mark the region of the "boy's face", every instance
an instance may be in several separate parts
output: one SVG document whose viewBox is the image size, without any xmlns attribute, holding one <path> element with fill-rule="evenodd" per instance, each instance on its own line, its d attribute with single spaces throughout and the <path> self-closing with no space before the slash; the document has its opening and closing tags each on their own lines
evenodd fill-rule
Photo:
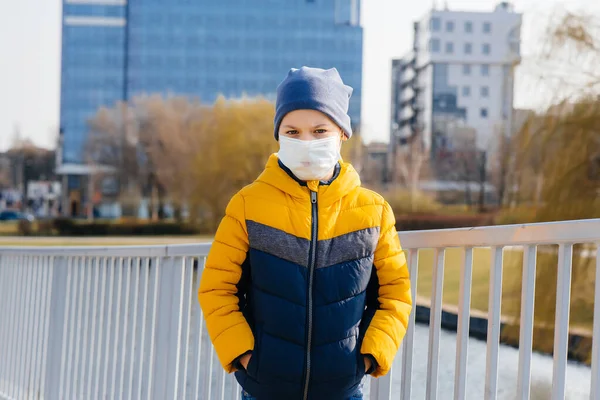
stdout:
<svg viewBox="0 0 600 400">
<path fill-rule="evenodd" d="M 318 111 L 306 109 L 300 110 L 295 110 L 285 115 L 280 125 L 279 131 L 278 135 L 300 140 L 310 140 L 323 139 L 335 136 L 339 136 L 342 142 L 348 139 L 339 126 L 338 126 L 326 115 Z"/>
</svg>

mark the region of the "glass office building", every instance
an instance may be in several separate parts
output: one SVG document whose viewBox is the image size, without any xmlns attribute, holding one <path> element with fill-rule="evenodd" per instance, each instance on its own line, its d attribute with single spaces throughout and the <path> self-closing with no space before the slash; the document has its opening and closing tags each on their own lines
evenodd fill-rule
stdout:
<svg viewBox="0 0 600 400">
<path fill-rule="evenodd" d="M 362 51 L 362 29 L 360 25 L 360 0 L 64 0 L 63 13 L 61 104 L 62 164 L 82 164 L 87 132 L 87 122 L 103 104 L 109 106 L 140 94 L 189 95 L 210 103 L 220 94 L 229 97 L 263 95 L 269 97 L 274 96 L 276 87 L 291 67 L 309 66 L 327 68 L 336 67 L 347 84 L 355 88 L 350 107 L 350 114 L 355 125 L 360 122 Z"/>
</svg>

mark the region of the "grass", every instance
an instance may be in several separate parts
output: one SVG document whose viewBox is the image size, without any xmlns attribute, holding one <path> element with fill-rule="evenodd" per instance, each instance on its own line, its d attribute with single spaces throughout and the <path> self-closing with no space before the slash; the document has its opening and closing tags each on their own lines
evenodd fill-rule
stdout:
<svg viewBox="0 0 600 400">
<path fill-rule="evenodd" d="M 12 221 L 8 222 L 4 222 L 0 223 L 0 236 L 17 235 L 18 235 L 18 222 L 15 222 Z"/>
<path fill-rule="evenodd" d="M 593 323 L 593 283 L 595 279 L 587 274 L 590 268 L 589 259 L 574 258 L 571 304 L 570 327 L 591 331 Z M 537 256 L 537 267 L 535 313 L 536 323 L 553 324 L 556 283 L 557 256 L 547 248 L 539 248 Z M 518 319 L 520 312 L 520 284 L 522 273 L 523 250 L 505 248 L 503 266 L 502 299 L 502 316 L 508 319 Z M 471 309 L 487 313 L 489 294 L 489 279 L 491 260 L 491 250 L 487 248 L 475 248 L 473 255 L 473 262 L 471 296 Z M 458 305 L 460 293 L 461 267 L 465 251 L 461 249 L 448 249 L 445 254 L 443 292 L 443 304 L 452 307 Z M 419 298 L 429 302 L 433 281 L 434 251 L 430 249 L 419 250 L 417 294 Z"/>
<path fill-rule="evenodd" d="M 210 236 L 153 236 L 149 237 L 0 237 L 0 246 L 29 246 L 33 247 L 58 246 L 121 246 L 144 245 L 192 244 L 209 241 L 213 238 Z"/>
<path fill-rule="evenodd" d="M 490 262 L 491 258 L 491 250 L 486 248 L 476 248 L 473 253 L 473 260 L 471 302 L 471 309 L 487 312 L 488 308 Z M 460 292 L 461 268 L 465 251 L 455 248 L 446 250 L 444 266 L 443 301 L 444 305 L 458 305 Z M 434 251 L 429 249 L 419 251 L 419 259 L 417 293 L 420 297 L 430 298 L 433 280 Z M 502 305 L 514 300 L 514 280 L 506 277 L 512 277 L 516 273 L 520 273 L 520 268 L 514 268 L 516 263 L 504 263 Z"/>
</svg>

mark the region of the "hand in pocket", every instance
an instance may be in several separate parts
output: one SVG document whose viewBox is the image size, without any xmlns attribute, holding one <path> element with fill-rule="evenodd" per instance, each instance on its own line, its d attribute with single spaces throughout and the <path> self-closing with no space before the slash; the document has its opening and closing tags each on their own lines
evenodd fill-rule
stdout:
<svg viewBox="0 0 600 400">
<path fill-rule="evenodd" d="M 252 356 L 252 353 L 251 353 L 244 355 L 240 360 L 240 362 L 246 371 L 248 366 L 248 365 Z"/>
<path fill-rule="evenodd" d="M 365 373 L 366 373 L 371 369 L 372 363 L 370 358 L 368 357 L 364 357 Z"/>
</svg>

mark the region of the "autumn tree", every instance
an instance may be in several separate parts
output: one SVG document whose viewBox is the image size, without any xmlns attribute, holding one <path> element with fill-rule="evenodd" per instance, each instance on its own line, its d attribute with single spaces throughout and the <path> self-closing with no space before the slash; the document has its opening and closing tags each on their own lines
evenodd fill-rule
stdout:
<svg viewBox="0 0 600 400">
<path fill-rule="evenodd" d="M 151 198 L 151 208 L 154 218 L 167 198 L 174 207 L 176 216 L 181 219 L 181 211 L 190 195 L 193 186 L 190 182 L 192 177 L 193 159 L 199 147 L 199 143 L 203 134 L 198 128 L 202 120 L 206 117 L 209 107 L 182 97 L 164 99 L 156 96 L 145 98 L 138 98 L 134 103 L 139 122 L 138 135 L 141 161 L 141 176 L 145 186 L 145 194 Z"/>
<path fill-rule="evenodd" d="M 152 217 L 156 219 L 168 192 L 171 200 L 178 211 L 181 206 L 181 199 L 185 198 L 185 183 L 190 178 L 183 175 L 188 169 L 197 136 L 192 133 L 193 124 L 202 117 L 203 106 L 198 103 L 182 97 L 164 98 L 156 96 L 140 96 L 133 99 L 128 104 L 118 103 L 112 108 L 101 108 L 89 122 L 90 130 L 87 149 L 87 163 L 98 163 L 114 167 L 120 185 L 121 201 L 138 203 L 142 196 L 150 198 Z"/>
<path fill-rule="evenodd" d="M 525 125 L 517 138 L 519 145 L 517 163 L 523 169 L 520 186 L 525 187 L 529 182 L 534 184 L 533 197 L 538 207 L 536 218 L 539 222 L 600 217 L 600 178 L 596 172 L 600 151 L 600 103 L 597 91 L 600 86 L 600 74 L 593 68 L 589 69 L 591 60 L 600 61 L 600 31 L 594 19 L 566 13 L 551 27 L 549 41 L 553 50 L 551 59 L 554 65 L 569 65 L 571 69 L 568 77 L 570 90 L 564 92 L 565 98 L 548 108 L 545 112 L 530 119 Z M 539 248 L 536 283 L 536 305 L 535 320 L 538 327 L 534 336 L 534 347 L 548 351 L 552 349 L 556 296 L 557 264 L 557 246 Z M 589 329 L 593 313 L 594 280 L 600 278 L 594 276 L 593 259 L 589 258 L 587 244 L 574 247 L 571 304 L 571 325 Z M 518 331 L 509 330 L 506 335 L 514 341 L 518 336 Z M 566 79 L 561 74 L 562 69 L 557 69 L 559 79 Z M 517 310 L 520 302 L 516 301 Z"/>
<path fill-rule="evenodd" d="M 197 150 L 192 158 L 191 169 L 191 182 L 193 189 L 190 199 L 194 213 L 201 213 L 201 219 L 208 222 L 210 228 L 215 228 L 224 212 L 230 198 L 245 185 L 251 183 L 263 170 L 269 155 L 277 150 L 277 144 L 273 136 L 274 107 L 272 103 L 263 99 L 227 100 L 221 96 L 195 127 L 199 133 Z"/>
<path fill-rule="evenodd" d="M 182 208 L 187 207 L 196 223 L 201 220 L 214 227 L 222 214 L 230 197 L 245 184 L 250 183 L 262 170 L 269 154 L 276 150 L 276 142 L 273 137 L 273 124 L 274 108 L 272 103 L 262 99 L 225 100 L 222 96 L 211 106 L 182 97 L 163 98 L 159 96 L 134 97 L 128 104 L 117 104 L 114 108 L 101 108 L 90 122 L 90 133 L 88 145 L 88 160 L 115 167 L 120 181 L 122 194 L 133 196 L 138 203 L 141 197 L 149 198 L 154 217 L 166 201 L 175 206 L 176 216 L 180 216 Z"/>
<path fill-rule="evenodd" d="M 367 157 L 367 146 L 364 144 L 361 133 L 359 129 L 355 128 L 353 131 L 353 136 L 343 143 L 341 149 L 341 155 L 343 160 L 347 162 L 351 163 L 358 173 L 362 175 L 366 166 L 365 163 L 365 157 Z"/>
</svg>

